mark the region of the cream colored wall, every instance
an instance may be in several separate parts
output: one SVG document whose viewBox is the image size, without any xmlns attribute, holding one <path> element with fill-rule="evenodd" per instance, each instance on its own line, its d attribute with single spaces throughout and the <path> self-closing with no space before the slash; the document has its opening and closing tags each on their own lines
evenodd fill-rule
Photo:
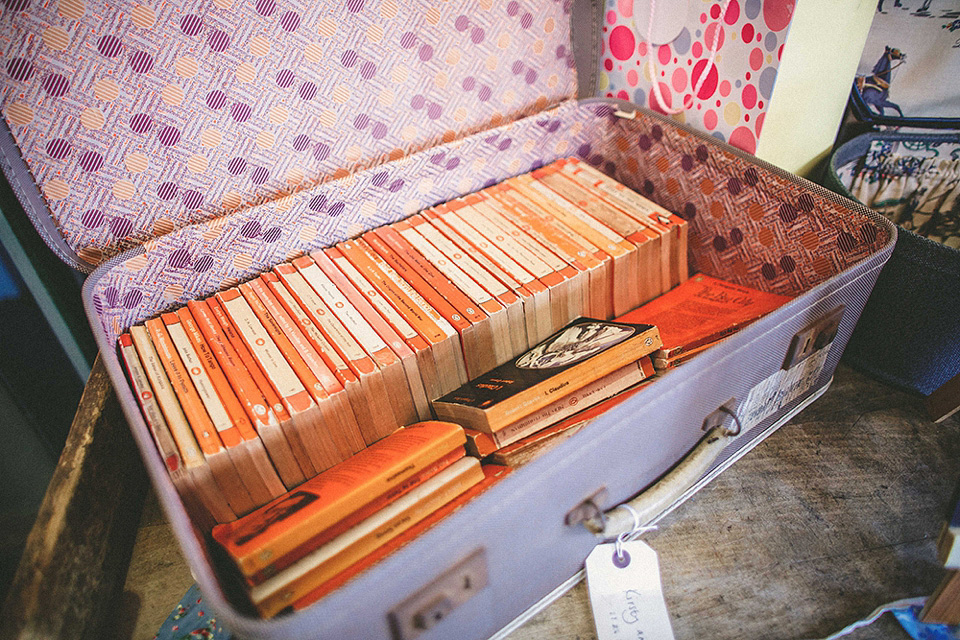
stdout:
<svg viewBox="0 0 960 640">
<path fill-rule="evenodd" d="M 797 0 L 769 108 L 766 114 L 756 154 L 760 158 L 789 171 L 804 175 L 829 153 L 839 127 L 860 58 L 877 5 L 876 0 Z"/>
</svg>

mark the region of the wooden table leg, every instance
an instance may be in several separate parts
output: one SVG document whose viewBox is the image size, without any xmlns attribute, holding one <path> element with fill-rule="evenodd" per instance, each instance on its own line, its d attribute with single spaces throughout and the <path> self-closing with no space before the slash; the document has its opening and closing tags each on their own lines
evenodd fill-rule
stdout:
<svg viewBox="0 0 960 640">
<path fill-rule="evenodd" d="M 103 631 L 111 621 L 110 606 L 119 599 L 136 534 L 148 481 L 140 456 L 99 356 L 89 378 L 65 446 L 27 541 L 25 550 L 2 610 L 1 638 L 81 639 L 106 637 Z"/>
</svg>

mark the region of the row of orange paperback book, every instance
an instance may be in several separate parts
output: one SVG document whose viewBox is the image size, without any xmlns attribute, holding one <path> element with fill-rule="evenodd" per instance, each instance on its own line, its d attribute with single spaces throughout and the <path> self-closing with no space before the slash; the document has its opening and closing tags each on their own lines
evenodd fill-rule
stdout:
<svg viewBox="0 0 960 640">
<path fill-rule="evenodd" d="M 287 262 L 247 282 L 146 320 L 120 336 L 119 348 L 137 398 L 172 479 L 195 523 L 220 549 L 222 577 L 234 583 L 250 611 L 266 617 L 310 604 L 465 504 L 525 462 L 581 430 L 590 421 L 641 391 L 656 375 L 655 367 L 675 365 L 789 300 L 697 274 L 688 279 L 686 222 L 576 159 L 565 159 Z"/>
<path fill-rule="evenodd" d="M 287 262 L 249 281 L 149 319 L 123 333 L 118 346 L 143 413 L 171 477 L 195 523 L 219 542 L 256 610 L 264 616 L 313 599 L 391 547 L 387 541 L 406 538 L 508 473 L 506 466 L 479 464 L 463 427 L 434 420 L 443 398 L 586 318 L 604 321 L 627 312 L 687 280 L 687 226 L 682 220 L 577 159 L 566 159 Z M 572 404 L 543 400 L 533 409 L 500 416 L 501 422 L 486 430 L 485 453 L 523 444 L 524 438 L 560 424 L 567 432 L 577 410 L 615 394 L 653 375 L 651 354 L 660 344 L 647 339 L 593 378 L 590 364 L 579 367 Z M 343 488 L 342 502 L 329 509 L 331 486 Z M 575 331 L 608 331 L 603 325 L 586 323 Z M 527 452 L 544 447 L 542 437 Z"/>
<path fill-rule="evenodd" d="M 430 402 L 517 355 L 580 316 L 606 319 L 625 313 L 686 279 L 686 222 L 578 160 L 569 158 L 280 265 L 248 282 L 145 321 L 121 337 L 119 347 L 147 421 L 183 500 L 201 523 L 228 522 L 268 502 L 405 425 L 434 417 Z"/>
</svg>

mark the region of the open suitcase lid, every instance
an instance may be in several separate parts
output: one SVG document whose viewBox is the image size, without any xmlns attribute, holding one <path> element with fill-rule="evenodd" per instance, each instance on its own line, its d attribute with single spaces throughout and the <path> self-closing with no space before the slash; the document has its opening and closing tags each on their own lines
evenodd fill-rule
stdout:
<svg viewBox="0 0 960 640">
<path fill-rule="evenodd" d="M 20 201 L 51 248 L 70 265 L 87 272 L 118 253 L 185 226 L 296 193 L 365 168 L 542 111 L 576 95 L 577 87 L 570 36 L 571 0 L 536 2 L 477 0 L 443 5 L 393 0 L 342 0 L 336 4 L 286 3 L 273 0 L 192 0 L 181 3 L 95 2 L 64 0 L 42 4 L 18 0 L 4 3 L 0 107 L 6 130 L 0 136 L 0 161 Z M 269 243 L 280 238 L 280 227 L 247 229 Z M 336 203 L 310 202 L 310 208 L 336 216 Z M 193 268 L 208 269 L 218 256 L 199 256 Z M 439 164 L 459 161 L 437 156 Z"/>
<path fill-rule="evenodd" d="M 956 80 L 956 72 L 960 65 L 960 8 L 954 3 L 933 4 L 930 0 L 913 0 L 907 3 L 900 0 L 880 0 L 867 39 L 851 92 L 851 102 L 855 116 L 860 120 L 876 125 L 919 127 L 930 129 L 960 129 L 960 94 Z"/>
</svg>

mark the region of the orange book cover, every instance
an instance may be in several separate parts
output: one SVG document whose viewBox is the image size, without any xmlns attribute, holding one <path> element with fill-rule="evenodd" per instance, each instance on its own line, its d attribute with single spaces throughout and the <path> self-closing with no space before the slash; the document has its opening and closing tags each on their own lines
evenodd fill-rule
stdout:
<svg viewBox="0 0 960 640">
<path fill-rule="evenodd" d="M 220 432 L 225 445 L 230 446 L 257 437 L 244 410 L 226 379 L 213 354 L 202 335 L 188 307 L 182 307 L 175 312 L 161 316 L 167 326 L 168 332 L 175 330 L 188 339 L 198 362 L 214 395 L 219 399 L 231 427 Z M 196 381 L 194 386 L 199 386 Z M 200 376 L 194 376 L 195 380 Z"/>
<path fill-rule="evenodd" d="M 245 368 L 279 421 L 289 420 L 290 415 L 280 397 L 267 378 L 257 360 L 246 345 L 224 309 L 215 296 L 198 302 L 206 305 L 230 346 L 232 347 L 240 363 L 241 367 Z"/>
<path fill-rule="evenodd" d="M 281 333 L 283 337 L 275 337 L 278 346 L 298 373 L 317 403 L 322 419 L 322 424 L 316 424 L 317 440 L 324 444 L 321 449 L 333 455 L 323 459 L 324 469 L 361 449 L 366 444 L 358 420 L 351 407 L 346 388 L 328 366 L 326 361 L 303 332 L 305 325 L 297 322 L 286 310 L 297 306 L 295 300 L 289 300 L 284 305 L 280 298 L 285 292 L 285 288 L 276 275 L 268 272 L 242 286 L 249 286 L 267 312 L 261 319 L 269 332 L 272 327 Z M 308 372 L 299 368 L 298 359 L 302 359 Z M 314 374 L 315 380 L 304 379 L 310 374 Z M 285 350 L 289 345 L 294 350 L 289 353 Z"/>
<path fill-rule="evenodd" d="M 660 330 L 663 345 L 654 356 L 658 358 L 672 358 L 696 347 L 711 343 L 735 332 L 791 300 L 790 296 L 768 293 L 698 273 L 679 286 L 654 300 L 620 317 L 617 321 L 655 324 Z"/>
<path fill-rule="evenodd" d="M 327 363 L 333 362 L 342 363 L 331 349 L 330 359 L 313 346 L 318 343 L 330 350 L 329 343 L 320 340 L 316 342 L 304 334 L 315 328 L 305 314 L 295 314 L 302 310 L 275 273 L 268 272 L 247 283 L 267 312 L 262 319 L 268 330 L 279 330 L 283 338 L 275 338 L 278 346 L 291 364 L 297 363 L 299 357 L 306 366 L 307 372 L 295 367 L 316 401 L 322 420 L 313 426 L 317 434 L 317 441 L 323 443 L 322 450 L 333 455 L 325 458 L 318 471 L 340 461 L 364 447 L 365 442 L 358 418 L 351 408 L 349 386 L 357 390 L 358 385 L 355 381 L 344 384 Z M 310 373 L 315 377 L 315 381 L 305 379 Z M 288 345 L 294 349 L 291 353 L 285 351 Z"/>
<path fill-rule="evenodd" d="M 495 431 L 490 435 L 498 447 L 504 447 L 541 430 L 574 413 L 619 393 L 651 376 L 655 375 L 655 369 L 650 357 L 646 356 L 638 360 L 599 378 L 587 385 L 518 420 Z"/>
<path fill-rule="evenodd" d="M 178 477 L 184 472 L 179 451 L 152 390 L 145 370 L 136 351 L 130 334 L 126 333 L 119 337 L 118 342 L 121 359 L 125 366 L 131 386 L 147 425 L 152 435 L 169 474 L 176 484 Z"/>
<path fill-rule="evenodd" d="M 402 428 L 332 468 L 312 478 L 299 487 L 247 517 L 215 529 L 214 536 L 245 576 L 264 570 L 318 534 L 464 444 L 463 430 L 457 425 L 435 421 L 429 421 Z"/>
<path fill-rule="evenodd" d="M 206 301 L 188 301 L 188 308 L 217 360 L 236 395 L 268 453 L 285 487 L 289 489 L 304 481 L 305 477 L 288 442 L 276 413 L 252 375 L 251 368 L 259 374 L 259 369 L 252 361 L 245 364 L 234 348 Z"/>
<path fill-rule="evenodd" d="M 636 285 L 636 281 L 640 271 L 637 247 L 610 228 L 558 194 L 533 177 L 539 169 L 531 174 L 518 175 L 504 182 L 529 199 L 538 203 L 544 211 L 586 239 L 611 257 L 613 264 L 612 271 L 614 299 L 613 304 L 613 315 L 618 315 L 638 306 L 640 293 Z"/>
<path fill-rule="evenodd" d="M 357 562 L 345 569 L 329 580 L 320 584 L 293 604 L 293 610 L 300 610 L 312 604 L 345 584 L 358 575 L 423 534 L 445 518 L 454 513 L 496 484 L 510 473 L 513 469 L 496 465 L 482 465 L 484 478 L 453 500 L 447 503 L 388 543 L 378 548 Z"/>
<path fill-rule="evenodd" d="M 369 232 L 363 236 L 379 252 L 377 239 L 391 250 L 381 254 L 394 270 L 398 273 L 449 322 L 456 328 L 460 335 L 467 377 L 476 376 L 494 366 L 493 335 L 485 312 L 476 306 L 402 236 L 399 230 L 387 225 Z"/>
<path fill-rule="evenodd" d="M 348 261 L 344 260 L 336 248 L 330 248 L 323 251 L 312 252 L 311 256 L 324 273 L 386 345 L 393 359 L 378 357 L 385 380 L 390 386 L 391 395 L 395 401 L 395 412 L 402 425 L 432 418 L 422 379 L 418 370 L 416 356 L 406 342 L 384 318 L 368 297 L 358 289 L 353 279 L 348 277 L 342 269 L 352 269 Z M 391 368 L 402 371 L 402 375 L 393 376 Z M 335 262 L 333 257 L 340 257 L 340 263 Z M 359 276 L 354 269 L 352 275 Z"/>
<path fill-rule="evenodd" d="M 536 291 L 541 285 L 546 296 L 546 309 L 542 309 L 538 319 L 538 335 L 549 335 L 558 328 L 559 317 L 569 314 L 569 286 L 565 277 L 556 271 L 516 238 L 495 224 L 490 217 L 496 215 L 484 198 L 477 194 L 472 194 L 450 202 L 445 206 L 454 211 L 467 228 L 472 230 L 492 246 L 496 246 L 511 258 L 524 271 L 535 278 L 529 285 Z"/>
<path fill-rule="evenodd" d="M 415 488 L 411 492 L 386 506 L 352 528 L 309 554 L 296 563 L 249 590 L 250 601 L 262 616 L 270 617 L 286 609 L 319 585 L 333 578 L 380 547 L 386 544 L 441 507 L 483 480 L 484 476 L 479 461 L 471 457 L 464 457 Z"/>
<path fill-rule="evenodd" d="M 183 363 L 163 322 L 159 317 L 146 320 L 145 324 L 181 407 L 204 455 L 216 454 L 223 451 L 223 444 L 216 429 L 210 419 Z"/>
<path fill-rule="evenodd" d="M 278 572 L 290 566 L 313 551 L 360 523 L 394 501 L 402 497 L 421 484 L 439 473 L 464 456 L 465 452 L 461 446 L 432 463 L 349 515 L 343 518 L 299 546 L 295 550 L 283 557 L 279 558 L 267 568 L 252 575 L 244 577 L 248 585 L 253 586 L 261 583 Z"/>
<path fill-rule="evenodd" d="M 661 344 L 656 327 L 648 324 L 628 324 L 580 317 L 524 354 L 471 381 L 455 391 L 432 402 L 436 416 L 479 430 L 494 433 L 612 372 L 620 369 L 655 351 Z"/>
</svg>

